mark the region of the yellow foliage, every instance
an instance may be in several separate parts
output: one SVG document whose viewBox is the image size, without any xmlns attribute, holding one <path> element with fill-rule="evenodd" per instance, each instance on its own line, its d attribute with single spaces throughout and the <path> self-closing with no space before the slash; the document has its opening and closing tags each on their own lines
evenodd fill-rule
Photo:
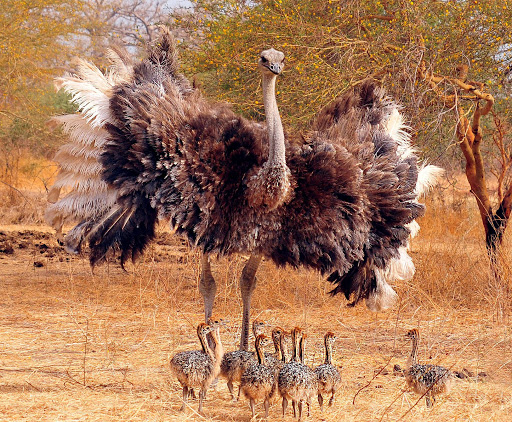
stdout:
<svg viewBox="0 0 512 422">
<path fill-rule="evenodd" d="M 78 0 L 5 0 L 0 9 L 0 91 L 3 95 L 0 99 L 0 110 L 5 107 L 11 107 L 25 95 L 27 90 L 39 89 L 39 83 L 46 80 L 56 73 L 57 68 L 64 65 L 67 55 L 72 49 L 71 41 L 77 10 L 82 6 Z"/>
<path fill-rule="evenodd" d="M 512 7 L 509 0 L 482 2 L 467 1 L 447 2 L 389 0 L 385 2 L 366 0 L 340 3 L 326 0 L 261 0 L 248 3 L 239 1 L 196 0 L 197 12 L 202 11 L 200 21 L 193 16 L 188 24 L 191 30 L 204 34 L 204 40 L 197 49 L 184 50 L 187 73 L 198 74 L 209 93 L 220 99 L 233 103 L 239 110 L 249 116 L 262 116 L 263 107 L 250 98 L 258 95 L 260 80 L 255 64 L 260 50 L 271 47 L 283 50 L 286 54 L 287 66 L 278 83 L 283 94 L 279 100 L 280 110 L 285 123 L 304 130 L 319 109 L 352 86 L 368 78 L 379 80 L 387 87 L 390 94 L 405 105 L 413 127 L 420 127 L 420 122 L 428 119 L 435 121 L 440 110 L 432 110 L 425 98 L 429 98 L 425 87 L 418 89 L 416 70 L 422 60 L 444 75 L 454 75 L 457 66 L 463 63 L 471 63 L 469 76 L 475 80 L 490 81 L 489 90 L 498 91 L 504 68 L 504 46 L 512 44 L 512 34 L 505 23 L 512 22 Z M 431 136 L 431 126 L 427 125 L 424 132 L 415 133 L 421 143 L 424 136 Z"/>
</svg>

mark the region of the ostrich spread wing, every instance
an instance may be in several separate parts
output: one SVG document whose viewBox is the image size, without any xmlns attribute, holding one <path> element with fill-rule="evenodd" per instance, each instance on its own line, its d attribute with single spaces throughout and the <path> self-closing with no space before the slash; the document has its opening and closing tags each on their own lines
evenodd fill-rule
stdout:
<svg viewBox="0 0 512 422">
<path fill-rule="evenodd" d="M 371 82 L 365 82 L 343 96 L 338 98 L 319 112 L 312 126 L 312 142 L 327 141 L 345 147 L 357 157 L 363 171 L 363 182 L 361 188 L 366 194 L 367 201 L 365 208 L 369 215 L 370 232 L 364 252 L 364 258 L 354 262 L 352 267 L 346 271 L 337 270 L 327 279 L 337 285 L 331 293 L 344 293 L 347 297 L 352 296 L 355 302 L 362 298 L 370 299 L 369 306 L 376 309 L 387 306 L 385 297 L 393 298 L 394 294 L 387 281 L 411 278 L 414 273 L 414 267 L 407 253 L 408 239 L 412 228 L 417 226 L 415 219 L 424 213 L 424 206 L 416 201 L 423 185 L 421 181 L 428 178 L 423 177 L 418 181 L 419 172 L 428 173 L 433 166 L 420 167 L 397 104 L 385 95 L 385 91 Z M 381 291 L 380 304 L 370 297 L 377 290 Z"/>
<path fill-rule="evenodd" d="M 70 93 L 79 106 L 80 113 L 59 118 L 70 135 L 70 143 L 62 147 L 56 158 L 62 170 L 51 195 L 54 202 L 47 210 L 47 220 L 56 227 L 64 221 L 74 219 L 80 223 L 66 235 L 66 248 L 77 253 L 85 240 L 89 242 L 91 263 L 101 262 L 111 250 L 120 251 L 122 263 L 139 255 L 153 236 L 158 217 L 166 218 L 195 244 L 200 244 L 206 251 L 213 250 L 223 253 L 246 248 L 232 245 L 224 239 L 228 230 L 235 231 L 230 216 L 241 212 L 246 178 L 251 176 L 253 168 L 260 165 L 267 150 L 264 126 L 237 116 L 227 105 L 207 102 L 177 70 L 178 64 L 171 35 L 165 31 L 161 38 L 149 51 L 146 58 L 135 65 L 128 63 L 120 53 L 112 53 L 115 63 L 113 72 L 104 75 L 92 65 L 82 62 L 76 74 L 60 79 L 60 85 Z M 62 187 L 69 189 L 68 194 L 57 200 Z"/>
</svg>

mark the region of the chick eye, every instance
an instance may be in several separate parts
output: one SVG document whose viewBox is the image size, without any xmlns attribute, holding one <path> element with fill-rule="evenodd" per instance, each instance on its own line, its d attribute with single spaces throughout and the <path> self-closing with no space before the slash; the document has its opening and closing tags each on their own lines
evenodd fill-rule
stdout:
<svg viewBox="0 0 512 422">
<path fill-rule="evenodd" d="M 261 56 L 261 59 L 262 63 L 266 63 L 268 60 L 263 56 Z"/>
</svg>

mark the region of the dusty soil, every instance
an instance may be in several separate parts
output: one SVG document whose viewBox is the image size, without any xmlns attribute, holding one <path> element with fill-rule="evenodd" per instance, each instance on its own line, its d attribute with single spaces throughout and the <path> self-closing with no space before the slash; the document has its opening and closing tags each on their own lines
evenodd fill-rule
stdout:
<svg viewBox="0 0 512 422">
<path fill-rule="evenodd" d="M 203 319 L 201 298 L 197 290 L 199 255 L 171 233 L 161 232 L 141 262 L 122 271 L 115 260 L 92 271 L 85 256 L 68 255 L 55 239 L 51 231 L 42 227 L 2 226 L 0 233 L 0 421 L 173 421 L 192 420 L 249 421 L 250 413 L 247 401 L 232 403 L 223 379 L 209 390 L 204 417 L 197 414 L 197 401 L 192 401 L 184 414 L 179 412 L 181 392 L 178 382 L 169 376 L 168 361 L 176 352 L 198 348 L 194 327 Z M 343 383 L 334 406 L 321 413 L 314 403 L 309 420 L 348 421 L 408 420 L 451 421 L 508 421 L 512 412 L 512 331 L 508 320 L 495 323 L 493 310 L 462 307 L 438 302 L 418 287 L 423 282 L 397 286 L 401 299 L 393 310 L 373 315 L 362 306 L 347 308 L 344 299 L 327 295 L 329 287 L 318 274 L 277 268 L 265 261 L 258 273 L 259 284 L 255 295 L 252 316 L 289 328 L 299 324 L 310 334 L 306 361 L 313 366 L 322 363 L 322 336 L 329 329 L 337 334 L 334 361 L 341 369 Z M 405 390 L 404 378 L 392 370 L 395 365 L 404 366 L 411 346 L 402 339 L 405 330 L 418 327 L 422 335 L 420 358 L 423 362 L 441 364 L 463 373 L 450 394 L 440 397 L 432 410 L 427 409 L 423 399 Z M 227 351 L 235 349 L 239 335 L 241 309 L 238 298 L 237 281 L 244 257 L 218 260 L 213 266 L 220 287 L 215 307 L 216 314 L 229 320 L 221 338 Z M 433 259 L 421 244 L 415 246 L 415 259 L 420 260 L 418 277 L 428 278 L 426 259 Z M 277 401 L 270 409 L 270 420 L 280 419 L 280 405 Z M 421 300 L 413 299 L 419 292 L 423 295 Z M 258 404 L 259 418 L 264 413 Z"/>
</svg>

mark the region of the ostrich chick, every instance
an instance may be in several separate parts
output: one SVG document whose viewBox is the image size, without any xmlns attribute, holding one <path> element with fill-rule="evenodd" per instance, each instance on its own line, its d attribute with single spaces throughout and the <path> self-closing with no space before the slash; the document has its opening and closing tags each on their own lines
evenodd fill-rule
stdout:
<svg viewBox="0 0 512 422">
<path fill-rule="evenodd" d="M 320 365 L 314 370 L 318 379 L 318 401 L 321 409 L 323 412 L 323 394 L 332 394 L 329 402 L 330 407 L 334 402 L 336 390 L 338 389 L 341 382 L 341 376 L 337 368 L 332 363 L 332 346 L 337 337 L 331 332 L 327 332 L 324 337 L 325 353 L 325 360 L 324 364 Z"/>
<path fill-rule="evenodd" d="M 255 353 L 244 350 L 237 350 L 235 351 L 225 353 L 222 359 L 220 370 L 220 376 L 227 380 L 227 385 L 233 401 L 237 401 L 240 396 L 240 385 L 238 391 L 238 396 L 235 398 L 233 387 L 233 382 L 240 382 L 243 373 L 250 365 L 250 364 L 255 362 Z M 259 335 L 263 333 L 265 323 L 258 319 L 254 319 L 252 327 L 255 339 Z"/>
<path fill-rule="evenodd" d="M 264 400 L 265 418 L 267 418 L 271 398 L 274 394 L 276 390 L 276 372 L 275 367 L 271 365 L 267 365 L 264 351 L 264 347 L 269 343 L 269 338 L 262 334 L 257 336 L 255 343 L 256 353 L 258 362 L 251 365 L 245 370 L 241 378 L 240 390 L 249 401 L 253 419 L 255 416 L 255 404 L 256 400 Z"/>
<path fill-rule="evenodd" d="M 288 403 L 291 399 L 295 418 L 296 416 L 295 404 L 298 404 L 299 421 L 302 419 L 302 409 L 304 401 L 308 406 L 308 412 L 312 397 L 318 393 L 318 384 L 317 377 L 314 371 L 304 364 L 305 345 L 306 335 L 302 333 L 301 328 L 297 327 L 292 330 L 292 357 L 290 362 L 284 365 L 279 373 L 278 380 L 278 387 L 279 393 L 283 399 L 282 406 L 283 416 L 285 416 Z M 300 336 L 299 344 L 297 344 L 297 340 Z"/>
<path fill-rule="evenodd" d="M 407 362 L 407 366 L 405 372 L 405 377 L 408 387 L 412 388 L 414 392 L 426 397 L 426 403 L 427 407 L 432 407 L 437 395 L 449 392 L 453 381 L 453 373 L 445 367 L 428 364 L 421 364 L 417 363 L 418 344 L 420 336 L 417 329 L 412 329 L 406 333 L 406 338 L 412 340 L 412 350 Z"/>
<path fill-rule="evenodd" d="M 219 324 L 213 323 L 210 325 L 202 323 L 197 326 L 197 334 L 203 350 L 197 351 L 185 351 L 177 353 L 170 361 L 171 372 L 176 376 L 183 388 L 183 404 L 180 411 L 185 411 L 186 402 L 189 394 L 195 388 L 199 388 L 199 405 L 198 412 L 202 414 L 202 405 L 208 388 L 220 372 L 220 361 L 222 357 L 223 350 L 219 334 Z M 208 333 L 212 333 L 212 338 L 215 345 L 215 351 L 209 348 L 207 338 Z"/>
<path fill-rule="evenodd" d="M 272 331 L 272 339 L 275 349 L 275 353 L 265 353 L 265 357 L 268 365 L 273 367 L 276 372 L 276 376 L 283 367 L 286 361 L 284 348 L 284 340 L 286 335 L 290 334 L 280 327 L 275 327 Z"/>
</svg>

